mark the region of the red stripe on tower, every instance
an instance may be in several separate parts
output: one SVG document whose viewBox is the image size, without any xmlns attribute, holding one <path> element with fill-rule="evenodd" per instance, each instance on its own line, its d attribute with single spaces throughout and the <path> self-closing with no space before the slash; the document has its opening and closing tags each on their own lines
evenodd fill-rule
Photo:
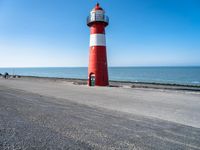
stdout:
<svg viewBox="0 0 200 150">
<path fill-rule="evenodd" d="M 108 78 L 107 57 L 106 54 L 106 47 L 105 28 L 109 22 L 108 18 L 105 14 L 104 10 L 100 7 L 98 3 L 97 3 L 95 7 L 90 13 L 90 14 L 87 19 L 87 24 L 90 28 L 90 48 L 88 74 L 88 85 L 91 86 L 107 86 L 109 85 Z"/>
</svg>

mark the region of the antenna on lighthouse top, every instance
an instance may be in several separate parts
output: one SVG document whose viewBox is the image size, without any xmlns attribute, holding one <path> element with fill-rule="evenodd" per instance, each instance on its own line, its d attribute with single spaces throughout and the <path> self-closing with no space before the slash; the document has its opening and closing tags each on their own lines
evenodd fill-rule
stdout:
<svg viewBox="0 0 200 150">
<path fill-rule="evenodd" d="M 96 6 L 99 7 L 99 3 L 97 2 Z"/>
</svg>

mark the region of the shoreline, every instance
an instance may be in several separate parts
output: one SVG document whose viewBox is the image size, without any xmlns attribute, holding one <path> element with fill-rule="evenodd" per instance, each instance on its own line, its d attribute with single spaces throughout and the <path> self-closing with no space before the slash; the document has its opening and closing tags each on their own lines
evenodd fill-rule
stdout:
<svg viewBox="0 0 200 150">
<path fill-rule="evenodd" d="M 110 79 L 109 84 L 110 82 L 109 87 L 123 88 L 139 88 L 156 89 L 170 90 L 174 90 L 187 91 L 200 92 L 200 85 L 190 85 L 178 84 L 164 83 L 146 82 L 141 82 L 123 81 L 115 81 L 111 80 Z M 17 78 L 30 79 L 38 79 L 60 81 L 71 82 L 75 85 L 87 85 L 87 79 L 70 78 L 66 78 L 50 77 L 31 76 L 27 76 L 15 75 L 19 77 Z M 12 76 L 9 78 L 13 78 Z"/>
</svg>

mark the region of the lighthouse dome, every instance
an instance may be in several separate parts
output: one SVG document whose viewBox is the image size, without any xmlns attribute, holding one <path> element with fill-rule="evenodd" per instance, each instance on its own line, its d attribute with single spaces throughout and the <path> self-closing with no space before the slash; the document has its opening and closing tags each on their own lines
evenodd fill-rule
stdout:
<svg viewBox="0 0 200 150">
<path fill-rule="evenodd" d="M 100 10 L 104 11 L 100 6 L 98 2 L 95 7 L 94 7 L 92 11 L 95 11 Z"/>
<path fill-rule="evenodd" d="M 100 7 L 99 3 L 97 3 L 90 13 L 91 15 L 94 14 L 100 14 L 104 15 L 105 14 L 105 10 L 104 12 L 103 8 Z"/>
</svg>

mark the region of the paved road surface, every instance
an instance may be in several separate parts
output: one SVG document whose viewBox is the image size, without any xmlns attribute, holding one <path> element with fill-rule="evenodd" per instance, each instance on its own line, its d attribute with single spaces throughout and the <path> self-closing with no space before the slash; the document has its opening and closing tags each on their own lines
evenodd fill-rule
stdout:
<svg viewBox="0 0 200 150">
<path fill-rule="evenodd" d="M 20 89 L 29 92 L 44 95 L 51 97 L 67 99 L 73 102 L 75 102 L 93 107 L 93 106 L 105 108 L 111 110 L 119 111 L 134 114 L 153 117 L 161 119 L 195 127 L 200 128 L 200 92 L 193 92 L 179 91 L 169 90 L 149 89 L 145 89 L 117 88 L 113 88 L 99 87 L 91 88 L 87 86 L 73 85 L 72 83 L 51 79 L 32 79 L 30 78 L 26 79 L 22 78 L 20 79 L 7 79 L 9 80 L 0 79 L 0 85 L 10 88 L 16 89 Z"/>
<path fill-rule="evenodd" d="M 53 149 L 51 150 L 60 149 L 130 149 L 143 150 L 156 149 L 160 150 L 173 149 L 189 149 L 200 150 L 200 128 L 197 128 L 176 123 L 153 118 L 148 116 L 143 116 L 132 114 L 128 114 L 102 108 L 98 108 L 94 106 L 89 106 L 78 103 L 75 103 L 70 100 L 64 99 L 53 98 L 20 90 L 11 89 L 0 85 L 0 149 Z"/>
</svg>

